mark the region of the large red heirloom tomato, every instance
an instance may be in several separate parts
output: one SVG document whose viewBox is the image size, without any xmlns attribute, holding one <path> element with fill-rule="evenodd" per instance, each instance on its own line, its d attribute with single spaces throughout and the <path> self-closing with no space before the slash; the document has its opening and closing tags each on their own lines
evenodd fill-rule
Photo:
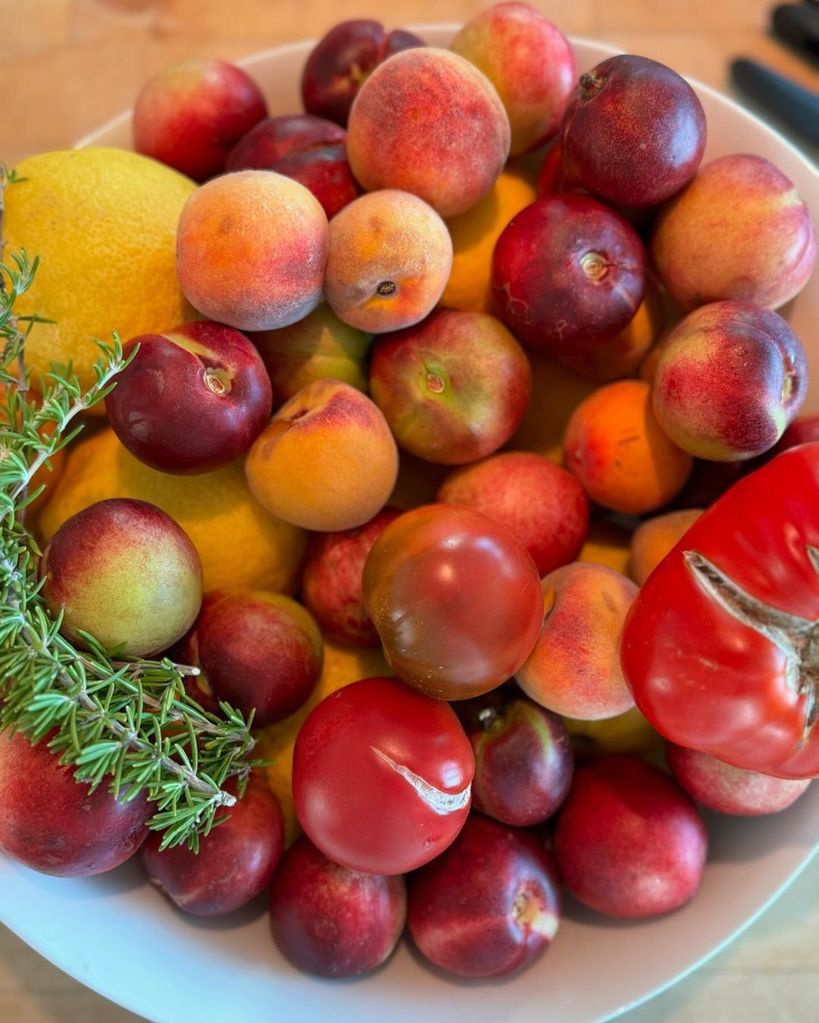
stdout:
<svg viewBox="0 0 819 1023">
<path fill-rule="evenodd" d="M 525 546 L 506 526 L 471 508 L 439 503 L 417 507 L 391 522 L 376 540 L 365 564 L 362 587 L 368 612 L 378 632 L 388 663 L 399 677 L 428 695 L 451 700 L 473 697 L 496 688 L 515 674 L 530 654 L 539 635 L 543 617 L 543 599 L 537 567 Z"/>
<path fill-rule="evenodd" d="M 819 775 L 819 442 L 793 447 L 738 482 L 701 516 L 649 577 L 632 605 L 624 627 L 621 650 L 622 666 L 639 708 L 659 732 L 677 744 L 704 751 L 736 766 L 792 779 Z"/>
</svg>

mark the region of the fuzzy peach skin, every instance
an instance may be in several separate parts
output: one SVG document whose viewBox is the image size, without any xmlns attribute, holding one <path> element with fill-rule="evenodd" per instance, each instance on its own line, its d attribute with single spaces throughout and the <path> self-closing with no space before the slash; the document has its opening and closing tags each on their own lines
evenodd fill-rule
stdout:
<svg viewBox="0 0 819 1023">
<path fill-rule="evenodd" d="M 383 414 L 367 396 L 344 382 L 320 379 L 302 389 L 282 406 L 248 452 L 244 466 L 251 491 L 266 509 L 285 521 L 314 531 L 335 531 L 353 528 L 367 522 L 385 505 L 396 482 L 398 467 L 397 446 Z"/>
<path fill-rule="evenodd" d="M 683 487 L 692 469 L 693 457 L 673 443 L 662 430 L 651 407 L 651 388 L 646 382 L 635 380 L 622 380 L 602 386 L 578 405 L 568 422 L 564 440 L 565 466 L 577 476 L 590 498 L 607 509 L 628 514 L 644 514 L 657 509 L 673 498 Z"/>
<path fill-rule="evenodd" d="M 656 221 L 650 248 L 661 278 L 673 299 L 686 311 L 721 298 L 748 301 L 776 309 L 795 296 L 808 281 L 816 260 L 816 240 L 810 212 L 791 181 L 769 161 L 756 155 L 736 154 L 719 158 L 702 167 L 689 185 L 662 208 Z"/>
<path fill-rule="evenodd" d="M 425 47 L 399 52 L 377 67 L 361 87 L 350 112 L 347 142 L 348 158 L 355 177 L 367 191 L 388 188 L 404 189 L 421 197 L 446 218 L 464 212 L 490 192 L 509 155 L 511 133 L 508 116 L 494 86 L 484 74 L 463 57 L 440 48 Z"/>
<path fill-rule="evenodd" d="M 42 594 L 52 614 L 63 612 L 61 633 L 81 645 L 85 645 L 79 630 L 89 633 L 107 649 L 138 658 L 163 651 L 187 633 L 199 610 L 202 596 L 202 571 L 199 557 L 186 533 L 164 512 L 147 502 L 115 498 L 95 503 L 66 521 L 56 532 L 44 549 L 40 569 L 43 580 Z"/>
<path fill-rule="evenodd" d="M 686 508 L 672 511 L 646 519 L 637 526 L 632 535 L 630 545 L 629 574 L 638 585 L 642 585 L 651 573 L 682 537 L 701 514 L 703 509 L 697 508 Z"/>
<path fill-rule="evenodd" d="M 745 460 L 766 452 L 776 443 L 801 406 L 807 393 L 808 371 L 806 352 L 788 323 L 775 312 L 747 302 L 723 301 L 706 304 L 688 314 L 668 335 L 656 367 L 652 387 L 653 410 L 662 428 L 675 443 L 697 457 L 719 461 Z"/>
<path fill-rule="evenodd" d="M 575 562 L 557 569 L 540 580 L 544 601 L 545 616 L 540 635 L 530 656 L 515 676 L 516 681 L 533 700 L 556 713 L 585 720 L 598 720 L 623 713 L 635 704 L 620 667 L 619 650 L 620 636 L 627 611 L 638 591 L 637 585 L 625 576 L 605 566 Z"/>
<path fill-rule="evenodd" d="M 253 334 L 251 339 L 262 357 L 272 385 L 275 408 L 308 384 L 319 379 L 339 379 L 366 393 L 367 387 L 366 359 L 372 339 L 371 335 L 351 327 L 336 316 L 325 302 L 301 320 L 284 328 Z"/>
<path fill-rule="evenodd" d="M 560 30 L 529 3 L 506 2 L 495 4 L 476 14 L 465 23 L 451 43 L 452 51 L 467 59 L 486 74 L 497 90 L 509 118 L 511 129 L 511 156 L 522 154 L 544 143 L 557 132 L 577 78 L 576 62 L 569 42 Z"/>
<path fill-rule="evenodd" d="M 429 313 L 441 297 L 452 267 L 453 250 L 451 237 L 443 220 L 427 202 L 410 193 L 395 189 L 385 189 L 362 196 L 348 205 L 331 219 L 329 231 L 329 252 L 324 283 L 325 297 L 330 307 L 342 321 L 362 331 L 377 333 L 400 329 L 417 323 Z"/>
<path fill-rule="evenodd" d="M 242 330 L 257 331 L 282 327 L 300 320 L 318 305 L 322 297 L 323 277 L 327 258 L 329 230 L 324 209 L 309 190 L 289 177 L 268 170 L 245 170 L 213 178 L 190 195 L 180 217 L 177 235 L 177 270 L 182 291 L 193 306 L 208 318 Z"/>
</svg>

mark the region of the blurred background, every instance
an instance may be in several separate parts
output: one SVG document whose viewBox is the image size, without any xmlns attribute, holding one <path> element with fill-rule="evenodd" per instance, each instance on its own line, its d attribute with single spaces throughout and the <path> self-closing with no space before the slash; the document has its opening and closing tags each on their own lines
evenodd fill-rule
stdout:
<svg viewBox="0 0 819 1023">
<path fill-rule="evenodd" d="M 64 147 L 131 105 L 141 85 L 150 74 L 186 56 L 212 56 L 231 60 L 293 40 L 320 36 L 341 18 L 375 17 L 392 27 L 441 20 L 460 22 L 490 3 L 468 0 L 349 0 L 342 4 L 328 0 L 0 0 L 0 67 L 3 83 L 0 104 L 0 160 L 12 165 L 28 154 Z M 816 41 L 812 57 L 771 32 L 772 3 L 760 0 L 538 0 L 534 4 L 567 34 L 595 38 L 631 52 L 648 55 L 733 96 L 777 127 L 815 162 L 819 148 L 733 84 L 730 61 L 740 56 L 755 59 L 815 94 L 819 88 Z M 626 1023 L 814 1023 L 819 1002 L 819 864 L 814 863 L 759 922 L 705 967 L 647 1005 L 621 1018 Z M 0 929 L 0 1020 L 20 1023 L 134 1023 L 136 1017 L 112 1005 L 53 968 L 7 931 Z M 819 5 L 804 4 L 812 8 L 819 22 Z"/>
<path fill-rule="evenodd" d="M 21 0 L 0 0 L 0 66 L 3 72 L 3 95 L 0 113 L 0 158 L 10 164 L 30 153 L 66 146 L 132 103 L 145 77 L 169 63 L 190 56 L 211 56 L 232 60 L 283 42 L 320 35 L 341 18 L 368 16 L 388 21 L 391 26 L 437 20 L 461 21 L 489 4 L 475 0 L 347 0 L 343 4 L 326 0 Z M 596 38 L 631 52 L 648 55 L 761 109 L 731 87 L 729 60 L 739 56 L 752 57 L 813 91 L 819 90 L 816 40 L 812 63 L 770 33 L 772 3 L 768 0 L 603 0 L 538 0 L 536 5 L 566 33 Z M 819 153 L 799 136 L 791 136 L 816 159 Z M 819 21 L 819 4 L 810 6 Z"/>
</svg>

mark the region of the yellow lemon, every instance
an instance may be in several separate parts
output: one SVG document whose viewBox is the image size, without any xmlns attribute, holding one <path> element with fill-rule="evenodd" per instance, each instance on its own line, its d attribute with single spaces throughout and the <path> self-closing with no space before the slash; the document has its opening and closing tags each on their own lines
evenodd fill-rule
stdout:
<svg viewBox="0 0 819 1023">
<path fill-rule="evenodd" d="M 581 754 L 588 753 L 598 754 L 605 753 L 630 753 L 642 755 L 652 755 L 662 750 L 662 740 L 636 706 L 624 712 L 610 718 L 591 721 L 568 718 L 562 719 L 573 741 L 577 752 Z"/>
<path fill-rule="evenodd" d="M 299 730 L 311 710 L 322 700 L 340 688 L 360 679 L 394 674 L 386 664 L 380 647 L 355 648 L 325 641 L 323 670 L 317 686 L 306 703 L 297 712 L 281 722 L 260 731 L 254 755 L 270 761 L 265 770 L 267 783 L 279 800 L 285 820 L 285 842 L 288 847 L 301 831 L 294 810 L 292 787 L 293 752 Z"/>
<path fill-rule="evenodd" d="M 453 265 L 449 279 L 440 301 L 441 305 L 461 310 L 489 312 L 497 315 L 497 308 L 491 293 L 491 265 L 493 249 L 498 238 L 512 217 L 536 200 L 536 190 L 523 169 L 507 168 L 498 178 L 493 189 L 486 198 L 464 213 L 447 221 L 453 243 Z"/>
<path fill-rule="evenodd" d="M 307 540 L 303 531 L 267 513 L 250 493 L 240 460 L 208 473 L 188 476 L 172 475 L 153 470 L 133 457 L 110 429 L 102 429 L 93 436 L 71 446 L 63 474 L 41 513 L 39 525 L 44 538 L 48 539 L 65 520 L 97 501 L 112 497 L 124 497 L 148 501 L 160 507 L 184 529 L 201 555 L 205 590 L 228 586 L 259 588 L 282 592 L 293 590 Z"/>
<path fill-rule="evenodd" d="M 100 353 L 93 338 L 110 343 L 115 329 L 124 341 L 141 333 L 161 331 L 198 316 L 179 290 L 175 263 L 176 227 L 184 203 L 197 186 L 190 179 L 147 157 L 117 148 L 92 148 L 54 151 L 27 158 L 14 169 L 18 179 L 6 189 L 4 227 L 7 257 L 21 248 L 41 261 L 31 290 L 19 301 L 18 314 L 37 314 L 53 322 L 35 324 L 26 343 L 26 359 L 35 383 L 48 372 L 53 362 L 64 366 L 70 361 L 84 389 L 94 382 L 92 368 Z"/>
</svg>

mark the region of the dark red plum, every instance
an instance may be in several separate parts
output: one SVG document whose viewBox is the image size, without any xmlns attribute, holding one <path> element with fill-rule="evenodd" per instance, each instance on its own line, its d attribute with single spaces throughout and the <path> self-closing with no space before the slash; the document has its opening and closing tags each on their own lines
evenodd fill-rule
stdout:
<svg viewBox="0 0 819 1023">
<path fill-rule="evenodd" d="M 634 755 L 614 754 L 598 758 L 578 768 L 569 794 L 558 815 L 553 847 L 559 873 L 567 888 L 584 904 L 601 913 L 622 918 L 651 917 L 677 908 L 692 899 L 700 884 L 707 851 L 706 827 L 692 800 L 667 773 Z"/>
<path fill-rule="evenodd" d="M 558 928 L 560 913 L 558 880 L 549 854 L 533 833 L 508 827 L 483 816 L 471 814 L 457 839 L 445 852 L 409 877 L 407 929 L 420 952 L 436 966 L 458 976 L 472 978 L 495 978 L 513 975 L 532 963 L 550 943 Z"/>
<path fill-rule="evenodd" d="M 308 113 L 346 125 L 350 108 L 363 82 L 374 68 L 392 55 L 402 50 L 425 45 L 422 39 L 409 31 L 397 29 L 388 32 L 380 22 L 369 19 L 353 19 L 340 22 L 321 38 L 308 57 L 302 73 L 301 90 L 304 107 Z"/>
<path fill-rule="evenodd" d="M 148 877 L 178 908 L 191 915 L 209 917 L 227 914 L 245 905 L 262 892 L 269 884 L 283 851 L 284 831 L 282 811 L 274 794 L 261 782 L 251 780 L 242 798 L 225 812 L 230 816 L 200 840 L 198 853 L 184 844 L 160 851 L 161 835 L 156 832 L 151 833 L 140 851 L 141 862 Z"/>
<path fill-rule="evenodd" d="M 263 360 L 246 336 L 232 327 L 210 322 L 190 322 L 161 334 L 146 334 L 129 340 L 123 348 L 127 356 L 138 346 L 138 350 L 129 365 L 116 378 L 116 385 L 104 401 L 110 424 L 125 447 L 138 459 L 158 471 L 174 473 L 201 473 L 223 466 L 244 453 L 271 419 L 272 387 Z"/>
<path fill-rule="evenodd" d="M 309 189 L 322 205 L 328 218 L 362 193 L 352 174 L 346 155 L 346 131 L 333 121 L 310 115 L 286 115 L 264 119 L 242 138 L 229 155 L 226 168 L 229 172 L 248 169 L 271 170 L 291 177 Z"/>
<path fill-rule="evenodd" d="M 492 288 L 504 322 L 523 344 L 557 356 L 586 351 L 613 339 L 630 323 L 643 299 L 646 287 L 644 246 L 636 232 L 620 214 L 580 192 L 542 197 L 519 213 L 505 228 L 495 246 L 492 263 Z"/>
<path fill-rule="evenodd" d="M 402 875 L 386 876 L 347 869 L 327 858 L 305 836 L 301 836 L 286 852 L 274 877 L 270 895 L 270 918 L 273 937 L 282 954 L 294 965 L 305 972 L 331 978 L 350 977 L 373 971 L 390 957 L 402 933 L 406 916 L 406 884 Z"/>
<path fill-rule="evenodd" d="M 568 793 L 574 768 L 574 758 L 571 742 L 560 717 L 518 693 L 495 706 L 487 705 L 478 714 L 479 726 L 467 732 L 475 751 L 476 771 L 472 788 L 473 808 L 507 825 L 525 827 L 544 822 L 556 812 Z"/>
<path fill-rule="evenodd" d="M 564 164 L 567 171 L 593 193 L 610 202 L 629 207 L 653 207 L 678 192 L 695 174 L 703 155 L 706 139 L 706 120 L 702 105 L 693 89 L 679 74 L 659 62 L 640 56 L 621 54 L 607 59 L 582 75 L 564 116 L 561 131 Z"/>
<path fill-rule="evenodd" d="M 36 871 L 56 876 L 79 877 L 94 875 L 113 869 L 135 854 L 148 834 L 147 823 L 155 809 L 142 794 L 127 802 L 117 802 L 103 783 L 91 793 L 87 784 L 77 782 L 72 769 L 59 764 L 57 755 L 48 749 L 47 738 L 35 745 L 21 732 L 11 733 L 0 734 L 0 850 Z"/>
</svg>

